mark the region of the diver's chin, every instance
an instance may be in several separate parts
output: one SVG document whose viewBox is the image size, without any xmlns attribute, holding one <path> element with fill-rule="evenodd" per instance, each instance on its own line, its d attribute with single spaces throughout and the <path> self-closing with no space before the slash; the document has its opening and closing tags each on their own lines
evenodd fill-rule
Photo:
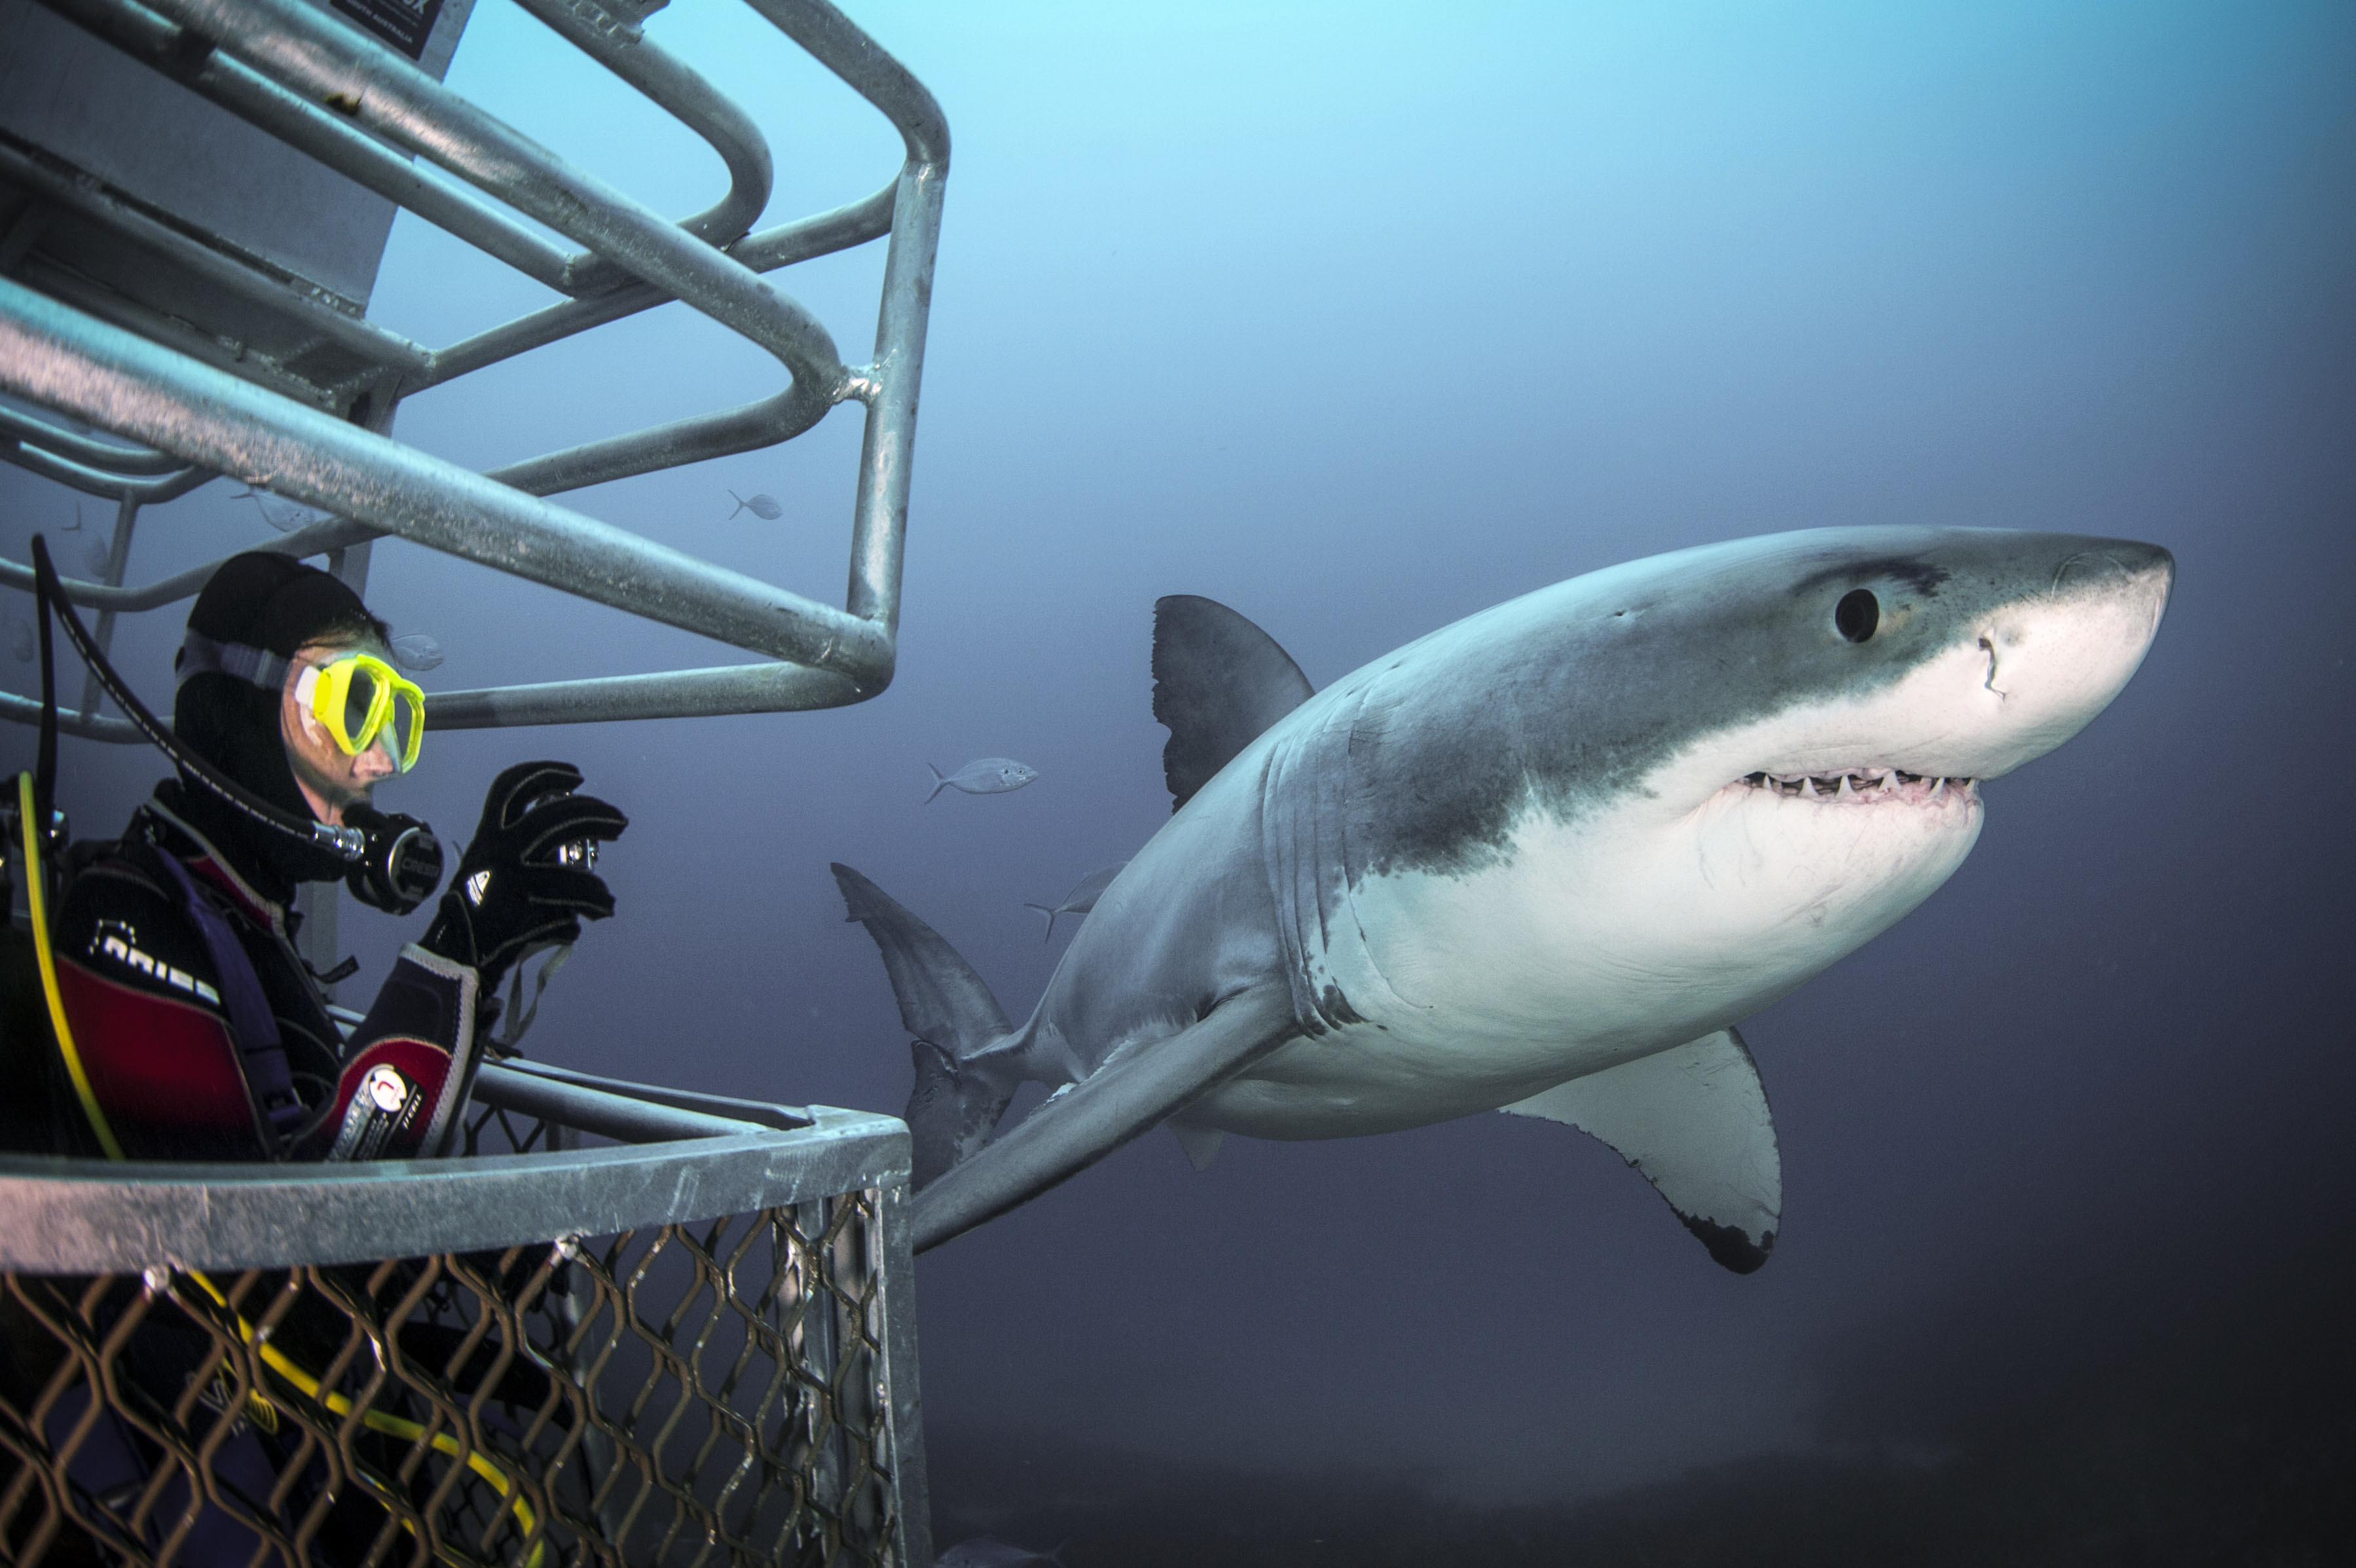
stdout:
<svg viewBox="0 0 2356 1568">
<path fill-rule="evenodd" d="M 309 778 L 297 772 L 296 783 L 315 819 L 332 827 L 346 827 L 346 814 L 354 807 L 372 807 L 373 786 L 358 789 L 336 782 Z"/>
</svg>

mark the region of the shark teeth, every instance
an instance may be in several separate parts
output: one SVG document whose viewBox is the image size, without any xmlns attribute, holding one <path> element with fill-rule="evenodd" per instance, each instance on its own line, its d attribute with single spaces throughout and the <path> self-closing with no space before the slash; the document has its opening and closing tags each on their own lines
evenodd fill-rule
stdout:
<svg viewBox="0 0 2356 1568">
<path fill-rule="evenodd" d="M 1747 775 L 1742 782 L 1751 787 L 1775 795 L 1843 805 L 1870 805 L 1901 798 L 1920 802 L 1942 797 L 1952 787 L 1955 794 L 1970 796 L 1975 782 L 1972 778 L 1926 775 L 1887 767 L 1858 767 L 1821 773 L 1804 773 L 1758 772 Z"/>
</svg>

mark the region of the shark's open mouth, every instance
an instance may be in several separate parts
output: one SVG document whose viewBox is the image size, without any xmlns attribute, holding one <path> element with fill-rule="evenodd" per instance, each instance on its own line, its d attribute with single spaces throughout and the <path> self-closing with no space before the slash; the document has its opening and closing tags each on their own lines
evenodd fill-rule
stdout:
<svg viewBox="0 0 2356 1568">
<path fill-rule="evenodd" d="M 1968 798 L 1974 790 L 1973 778 L 1924 775 L 1896 769 L 1866 767 L 1807 773 L 1754 772 L 1741 781 L 1751 787 L 1777 795 L 1835 803 L 1922 803 L 1943 797 L 1951 792 Z"/>
</svg>

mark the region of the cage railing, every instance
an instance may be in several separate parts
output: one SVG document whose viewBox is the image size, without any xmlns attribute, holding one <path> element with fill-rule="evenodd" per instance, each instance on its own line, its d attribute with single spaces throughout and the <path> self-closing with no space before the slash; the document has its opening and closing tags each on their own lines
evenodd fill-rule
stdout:
<svg viewBox="0 0 2356 1568">
<path fill-rule="evenodd" d="M 871 1114 L 725 1100 L 512 1063 L 480 1070 L 457 1158 L 321 1167 L 104 1163 L 0 1156 L 0 1557 L 11 1562 L 610 1564 L 929 1564 L 906 1229 L 908 1138 L 901 1123 Z"/>
<path fill-rule="evenodd" d="M 897 176 L 862 202 L 748 233 L 769 197 L 770 154 L 749 116 L 641 30 L 651 5 L 593 0 L 524 0 L 531 14 L 709 143 L 730 176 L 718 202 L 672 222 L 557 156 L 443 84 L 437 75 L 304 0 L 39 0 L 48 10 L 294 149 L 571 297 L 438 350 L 375 325 L 356 304 L 266 256 L 183 220 L 37 146 L 0 131 L 0 181 L 150 254 L 238 309 L 271 312 L 277 350 L 207 333 L 42 254 L 31 207 L 0 238 L 1 387 L 26 407 L 0 407 L 0 456 L 119 507 L 101 581 L 68 580 L 68 597 L 105 613 L 153 609 L 194 594 L 209 566 L 135 587 L 123 581 L 138 511 L 222 475 L 332 516 L 256 547 L 327 558 L 348 581 L 364 581 L 369 540 L 392 536 L 763 656 L 769 662 L 434 694 L 427 722 L 442 729 L 785 710 L 841 705 L 875 695 L 892 678 L 916 412 L 949 140 L 938 105 L 908 71 L 824 0 L 745 0 L 751 8 L 890 119 L 905 148 Z M 385 435 L 401 398 L 675 298 L 775 357 L 787 384 L 759 401 L 580 443 L 478 475 Z M 865 409 L 844 602 L 840 609 L 703 561 L 541 497 L 789 440 L 845 401 Z M 763 274 L 888 235 L 873 358 L 848 366 L 824 326 Z M 67 731 L 113 741 L 137 735 L 86 701 L 60 717 Z M 0 692 L 0 718 L 37 718 L 29 699 Z M 29 566 L 0 560 L 0 585 L 30 588 Z M 569 253 L 510 214 L 530 219 L 582 248 Z M 86 435 L 42 410 L 107 432 Z"/>
</svg>

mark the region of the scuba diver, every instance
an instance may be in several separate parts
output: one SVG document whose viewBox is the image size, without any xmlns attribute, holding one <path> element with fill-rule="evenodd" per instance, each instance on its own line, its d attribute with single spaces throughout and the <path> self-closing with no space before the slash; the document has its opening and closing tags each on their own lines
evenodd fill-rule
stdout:
<svg viewBox="0 0 2356 1568">
<path fill-rule="evenodd" d="M 344 880 L 360 901 L 398 914 L 416 909 L 440 881 L 442 849 L 423 824 L 375 808 L 375 784 L 416 764 L 423 734 L 423 695 L 390 663 L 389 631 L 337 578 L 280 554 L 246 553 L 224 562 L 195 600 L 177 663 L 171 736 L 148 730 L 181 767 L 136 808 L 119 843 L 76 848 L 75 868 L 52 925 L 58 997 L 71 1040 L 59 1041 L 80 1115 L 61 1104 L 52 1125 L 85 1122 L 107 1155 L 132 1158 L 337 1160 L 436 1155 L 445 1150 L 497 1011 L 499 978 L 526 954 L 578 940 L 582 920 L 609 917 L 615 901 L 594 868 L 597 844 L 621 836 L 627 819 L 606 802 L 573 793 L 583 776 L 568 763 L 530 762 L 505 770 L 491 785 L 479 826 L 423 936 L 404 947 L 364 1019 L 345 1040 L 320 991 L 358 965 L 315 974 L 294 950 L 294 893 L 302 882 Z"/>
</svg>

